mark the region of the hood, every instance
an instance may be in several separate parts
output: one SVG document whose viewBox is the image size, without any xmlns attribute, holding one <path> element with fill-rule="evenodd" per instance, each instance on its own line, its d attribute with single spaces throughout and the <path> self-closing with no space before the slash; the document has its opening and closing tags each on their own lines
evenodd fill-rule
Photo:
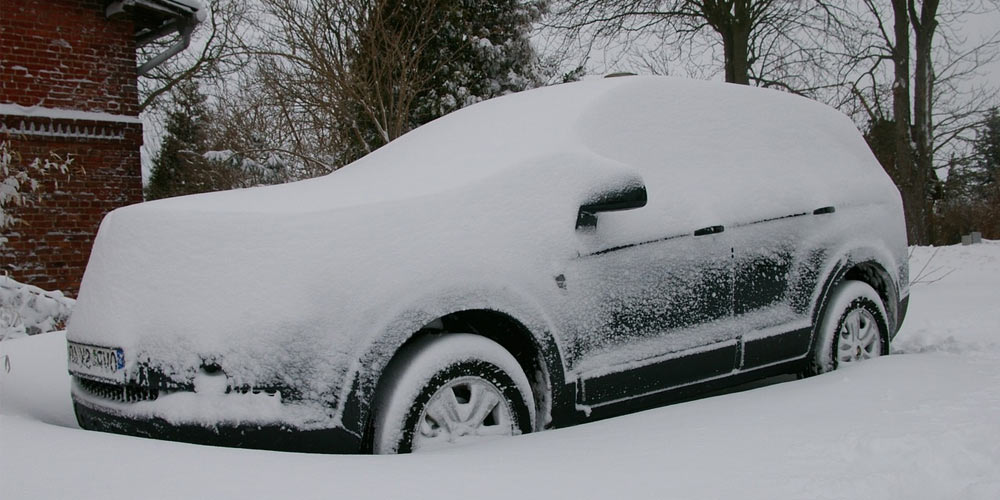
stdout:
<svg viewBox="0 0 1000 500">
<path fill-rule="evenodd" d="M 500 286 L 516 287 L 549 277 L 552 262 L 576 255 L 573 237 L 578 208 L 588 186 L 605 184 L 601 179 L 620 175 L 619 167 L 592 161 L 596 175 L 568 177 L 566 170 L 539 168 L 538 163 L 550 165 L 556 160 L 541 158 L 511 175 L 489 177 L 462 188 L 383 201 L 320 208 L 325 185 L 337 192 L 336 176 L 291 185 L 187 197 L 141 204 L 114 211 L 102 222 L 82 284 L 78 302 L 68 327 L 68 340 L 124 349 L 128 371 L 145 362 L 162 372 L 190 378 L 203 363 L 219 364 L 235 384 L 310 387 L 316 398 L 340 381 L 361 347 L 379 334 L 401 304 L 450 288 Z M 559 162 L 577 169 L 587 160 L 561 158 Z"/>
<path fill-rule="evenodd" d="M 203 362 L 219 362 L 238 384 L 281 383 L 271 379 L 308 380 L 320 366 L 303 366 L 301 353 L 320 348 L 334 361 L 346 355 L 343 345 L 324 335 L 332 322 L 327 311 L 351 293 L 351 285 L 322 287 L 337 279 L 338 256 L 345 250 L 355 252 L 363 239 L 372 241 L 371 235 L 346 236 L 341 229 L 355 219 L 347 214 L 295 214 L 183 212 L 150 204 L 113 211 L 102 224 L 82 283 L 79 302 L 68 326 L 68 340 L 125 349 L 128 369 L 148 360 L 161 372 L 189 378 Z M 316 281 L 315 276 L 326 276 L 326 282 Z"/>
</svg>

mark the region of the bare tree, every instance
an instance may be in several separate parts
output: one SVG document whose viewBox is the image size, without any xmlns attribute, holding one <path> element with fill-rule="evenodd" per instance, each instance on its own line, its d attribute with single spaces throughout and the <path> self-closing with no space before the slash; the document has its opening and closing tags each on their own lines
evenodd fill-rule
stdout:
<svg viewBox="0 0 1000 500">
<path fill-rule="evenodd" d="M 780 88 L 800 93 L 817 91 L 816 79 L 807 72 L 822 68 L 823 11 L 816 3 L 804 0 L 565 0 L 556 5 L 548 22 L 551 27 L 563 30 L 574 39 L 585 39 L 588 49 L 595 44 L 612 42 L 655 47 L 662 53 L 641 55 L 642 65 L 659 73 L 667 66 L 664 61 L 673 61 L 686 50 L 694 59 L 702 59 L 721 43 L 724 74 L 727 82 Z"/>
<path fill-rule="evenodd" d="M 535 52 L 528 37 L 532 22 L 542 14 L 542 0 L 426 0 L 418 3 L 400 0 L 256 0 L 248 17 L 255 40 L 246 40 L 244 52 L 253 56 L 250 64 L 238 78 L 229 78 L 214 91 L 217 112 L 233 123 L 224 127 L 232 137 L 218 141 L 220 147 L 260 161 L 261 155 L 278 154 L 299 164 L 293 177 L 317 175 L 338 168 L 382 146 L 423 123 L 480 100 L 543 84 L 543 71 L 551 69 Z M 265 126 L 253 133 L 242 125 Z"/>
<path fill-rule="evenodd" d="M 207 4 L 208 13 L 204 21 L 197 25 L 192 36 L 191 46 L 139 77 L 140 112 L 152 108 L 163 94 L 168 92 L 181 82 L 191 80 L 204 80 L 230 74 L 245 68 L 247 62 L 246 41 L 248 24 L 246 18 L 248 11 L 247 3 L 239 0 L 210 0 Z M 177 39 L 169 38 L 157 39 L 136 49 L 140 60 L 147 60 L 162 52 L 175 43 Z"/>
<path fill-rule="evenodd" d="M 293 109 L 282 100 L 273 99 L 269 88 L 264 88 L 269 80 L 260 76 L 255 69 L 215 87 L 211 105 L 212 127 L 209 132 L 212 151 L 208 159 L 225 162 L 244 171 L 239 180 L 240 188 L 312 177 L 330 172 L 337 160 L 328 153 L 336 150 L 336 140 L 322 123 L 323 113 L 292 113 Z"/>
<path fill-rule="evenodd" d="M 317 150 L 332 151 L 334 156 L 326 155 L 327 171 L 344 164 L 385 144 L 410 129 L 409 119 L 414 100 L 434 71 L 421 66 L 424 52 L 436 33 L 431 21 L 438 1 L 432 0 L 412 9 L 407 3 L 384 0 L 316 0 L 308 3 L 295 0 L 267 0 L 260 3 L 254 27 L 267 37 L 266 44 L 255 49 L 257 89 L 269 98 L 268 104 L 284 124 L 290 151 L 301 151 L 315 162 Z M 449 61 L 441 59 L 440 66 Z"/>
<path fill-rule="evenodd" d="M 839 6 L 832 17 L 844 42 L 843 64 L 840 79 L 846 85 L 840 103 L 844 109 L 863 110 L 870 124 L 868 135 L 876 154 L 900 190 L 906 211 L 908 234 L 911 244 L 927 244 L 933 240 L 932 207 L 939 179 L 935 170 L 948 167 L 948 158 L 955 157 L 956 143 L 970 140 L 975 127 L 996 97 L 996 89 L 964 86 L 982 64 L 995 58 L 999 36 L 995 35 L 963 49 L 964 41 L 954 27 L 963 17 L 998 5 L 974 1 L 949 2 L 944 9 L 939 0 L 861 0 L 844 9 L 845 2 L 830 3 Z"/>
</svg>

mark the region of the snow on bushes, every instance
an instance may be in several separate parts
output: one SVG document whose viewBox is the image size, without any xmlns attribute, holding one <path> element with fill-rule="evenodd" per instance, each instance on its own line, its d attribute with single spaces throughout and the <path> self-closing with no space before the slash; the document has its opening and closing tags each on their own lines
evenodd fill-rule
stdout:
<svg viewBox="0 0 1000 500">
<path fill-rule="evenodd" d="M 61 328 L 71 313 L 75 300 L 65 296 L 59 291 L 49 292 L 34 286 L 20 283 L 3 274 L 0 278 L 0 340 L 48 332 Z"/>
<path fill-rule="evenodd" d="M 60 292 L 49 292 L 36 287 L 20 283 L 3 274 L 0 278 L 0 340 L 51 331 L 63 325 L 68 318 L 75 300 L 66 297 Z M 6 229 L 21 222 L 10 209 L 15 207 L 32 205 L 36 201 L 31 195 L 38 190 L 38 179 L 53 171 L 65 174 L 74 159 L 70 158 L 64 159 L 53 153 L 46 159 L 36 158 L 22 165 L 21 157 L 10 146 L 9 141 L 1 141 L 0 146 L 0 229 Z M 7 238 L 0 234 L 0 248 L 6 243 Z"/>
</svg>

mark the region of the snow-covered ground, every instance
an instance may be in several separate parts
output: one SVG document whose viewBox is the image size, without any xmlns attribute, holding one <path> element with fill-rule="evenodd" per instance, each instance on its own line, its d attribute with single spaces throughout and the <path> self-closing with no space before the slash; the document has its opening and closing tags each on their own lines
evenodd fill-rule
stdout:
<svg viewBox="0 0 1000 500">
<path fill-rule="evenodd" d="M 914 283 L 909 314 L 894 344 L 895 355 L 810 379 L 773 384 L 571 428 L 518 437 L 477 446 L 409 456 L 330 456 L 216 448 L 82 431 L 76 425 L 70 404 L 64 333 L 53 333 L 0 342 L 0 498 L 114 498 L 140 495 L 145 498 L 461 498 L 653 498 L 830 499 L 834 498 L 999 499 L 1000 491 L 1000 241 L 980 245 L 915 249 L 910 262 Z"/>
</svg>

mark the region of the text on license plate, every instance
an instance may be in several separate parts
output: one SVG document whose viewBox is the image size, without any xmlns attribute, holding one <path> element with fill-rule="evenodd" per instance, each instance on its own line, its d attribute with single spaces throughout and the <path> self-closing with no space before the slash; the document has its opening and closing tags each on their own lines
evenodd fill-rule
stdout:
<svg viewBox="0 0 1000 500">
<path fill-rule="evenodd" d="M 108 348 L 68 342 L 68 362 L 71 370 L 80 373 L 118 381 L 124 379 L 124 370 L 125 364 L 124 353 L 121 348 Z"/>
</svg>

